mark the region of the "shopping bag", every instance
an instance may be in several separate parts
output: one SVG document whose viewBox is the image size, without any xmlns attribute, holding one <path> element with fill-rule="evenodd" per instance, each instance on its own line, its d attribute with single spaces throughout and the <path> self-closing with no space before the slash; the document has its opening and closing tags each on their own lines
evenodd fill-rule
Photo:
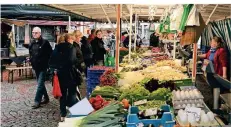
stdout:
<svg viewBox="0 0 231 127">
<path fill-rule="evenodd" d="M 53 94 L 54 98 L 58 99 L 58 97 L 59 99 L 62 95 L 59 82 L 57 74 L 55 72 L 53 79 Z"/>
<path fill-rule="evenodd" d="M 114 67 L 115 65 L 115 58 L 113 57 L 108 53 L 107 55 L 106 53 L 105 64 L 104 62 L 105 66 L 111 67 Z"/>
</svg>

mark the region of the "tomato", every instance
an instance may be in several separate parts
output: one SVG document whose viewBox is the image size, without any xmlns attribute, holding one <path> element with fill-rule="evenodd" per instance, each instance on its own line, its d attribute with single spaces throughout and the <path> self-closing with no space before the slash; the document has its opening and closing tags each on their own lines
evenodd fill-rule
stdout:
<svg viewBox="0 0 231 127">
<path fill-rule="evenodd" d="M 89 101 L 92 105 L 95 101 L 95 98 L 90 98 Z"/>
<path fill-rule="evenodd" d="M 123 99 L 122 102 L 125 109 L 128 109 L 129 107 L 129 101 L 127 99 Z"/>
</svg>

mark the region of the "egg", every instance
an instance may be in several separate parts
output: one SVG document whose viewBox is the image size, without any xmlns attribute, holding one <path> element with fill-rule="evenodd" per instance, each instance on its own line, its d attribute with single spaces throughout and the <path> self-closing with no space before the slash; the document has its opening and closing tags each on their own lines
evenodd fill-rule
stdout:
<svg viewBox="0 0 231 127">
<path fill-rule="evenodd" d="M 183 106 L 180 104 L 176 106 L 178 107 L 177 108 L 179 109 Z"/>
<path fill-rule="evenodd" d="M 187 107 L 191 107 L 191 104 L 187 104 Z"/>
<path fill-rule="evenodd" d="M 181 98 L 181 99 L 185 99 L 185 92 L 183 91 L 182 90 L 180 94 Z"/>
<path fill-rule="evenodd" d="M 180 99 L 179 104 L 183 104 L 183 101 L 181 100 Z"/>
<path fill-rule="evenodd" d="M 192 104 L 192 107 L 196 107 L 196 105 L 194 104 Z"/>
<path fill-rule="evenodd" d="M 200 98 L 200 96 L 199 92 L 195 92 L 194 94 L 196 98 Z"/>
<path fill-rule="evenodd" d="M 188 91 L 185 91 L 185 98 L 189 99 L 190 97 L 190 95 Z"/>
<path fill-rule="evenodd" d="M 201 104 L 199 103 L 197 103 L 197 107 L 201 107 Z"/>
<path fill-rule="evenodd" d="M 190 98 L 193 99 L 195 98 L 195 96 L 193 92 L 194 91 L 189 91 Z"/>
<path fill-rule="evenodd" d="M 176 98 L 174 99 L 178 100 L 182 100 L 181 99 L 180 93 L 176 93 Z"/>
<path fill-rule="evenodd" d="M 188 116 L 188 122 L 190 122 L 192 124 L 196 122 L 196 120 L 193 114 L 191 113 L 189 113 Z"/>
<path fill-rule="evenodd" d="M 184 124 L 186 124 L 188 122 L 188 118 L 186 113 L 185 112 L 183 113 L 178 117 L 180 117 L 180 121 Z"/>
<path fill-rule="evenodd" d="M 178 116 L 181 116 L 182 114 L 183 112 L 184 114 L 184 110 L 180 109 L 178 112 Z"/>
<path fill-rule="evenodd" d="M 207 113 L 207 115 L 210 121 L 214 121 L 214 115 L 211 111 Z"/>
<path fill-rule="evenodd" d="M 195 102 L 192 100 L 188 100 L 189 103 L 192 104 Z"/>
<path fill-rule="evenodd" d="M 185 105 L 186 104 L 188 103 L 188 100 L 185 100 L 183 101 Z"/>
<path fill-rule="evenodd" d="M 209 122 L 209 118 L 208 118 L 207 114 L 203 114 L 201 117 L 201 123 L 208 123 Z"/>
<path fill-rule="evenodd" d="M 183 104 L 182 107 L 185 108 L 186 106 L 186 104 Z"/>
</svg>

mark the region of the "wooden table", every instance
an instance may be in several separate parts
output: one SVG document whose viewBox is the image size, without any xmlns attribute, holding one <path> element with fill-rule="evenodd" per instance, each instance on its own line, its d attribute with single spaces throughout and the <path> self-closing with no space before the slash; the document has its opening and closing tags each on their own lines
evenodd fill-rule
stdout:
<svg viewBox="0 0 231 127">
<path fill-rule="evenodd" d="M 23 70 L 25 70 L 26 76 L 27 79 L 27 69 L 31 69 L 32 75 L 33 78 L 32 66 L 26 66 L 24 67 L 6 67 L 6 70 L 8 70 L 8 84 L 10 81 L 10 75 L 11 77 L 11 83 L 13 83 L 13 78 L 14 76 L 13 75 L 15 70 L 20 70 L 21 72 L 21 69 L 23 74 Z M 21 74 L 20 73 L 20 75 L 21 75 Z"/>
</svg>

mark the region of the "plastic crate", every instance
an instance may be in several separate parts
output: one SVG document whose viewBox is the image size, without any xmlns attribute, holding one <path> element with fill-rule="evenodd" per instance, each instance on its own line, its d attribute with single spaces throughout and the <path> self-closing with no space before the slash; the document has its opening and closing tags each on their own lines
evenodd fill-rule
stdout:
<svg viewBox="0 0 231 127">
<path fill-rule="evenodd" d="M 87 82 L 89 85 L 94 84 L 92 85 L 96 84 L 99 84 L 100 83 L 100 79 L 99 78 L 95 78 L 93 79 L 92 77 L 91 79 L 87 79 Z"/>
<path fill-rule="evenodd" d="M 87 90 L 86 93 L 87 91 L 86 95 L 88 99 L 89 98 L 93 90 L 94 90 L 96 86 L 95 87 L 91 87 L 87 86 Z"/>
<path fill-rule="evenodd" d="M 193 84 L 192 79 L 186 79 L 182 80 L 175 80 L 174 82 L 177 87 L 184 86 L 192 86 Z"/>
<path fill-rule="evenodd" d="M 105 72 L 101 73 L 89 73 L 87 74 L 87 78 L 91 79 L 91 78 L 95 79 L 93 78 L 98 78 Z"/>
<path fill-rule="evenodd" d="M 129 127 L 136 127 L 138 123 L 143 123 L 145 127 L 146 126 L 147 126 L 151 124 L 155 126 L 159 126 L 161 125 L 165 127 L 173 127 L 175 124 L 175 120 L 174 122 L 173 117 L 170 111 L 170 106 L 168 105 L 162 105 L 161 108 L 162 109 L 165 111 L 161 119 L 142 119 L 140 120 L 137 115 L 137 114 L 139 111 L 138 107 L 134 106 L 132 106 L 129 108 L 129 112 L 127 118 L 126 126 Z"/>
</svg>

